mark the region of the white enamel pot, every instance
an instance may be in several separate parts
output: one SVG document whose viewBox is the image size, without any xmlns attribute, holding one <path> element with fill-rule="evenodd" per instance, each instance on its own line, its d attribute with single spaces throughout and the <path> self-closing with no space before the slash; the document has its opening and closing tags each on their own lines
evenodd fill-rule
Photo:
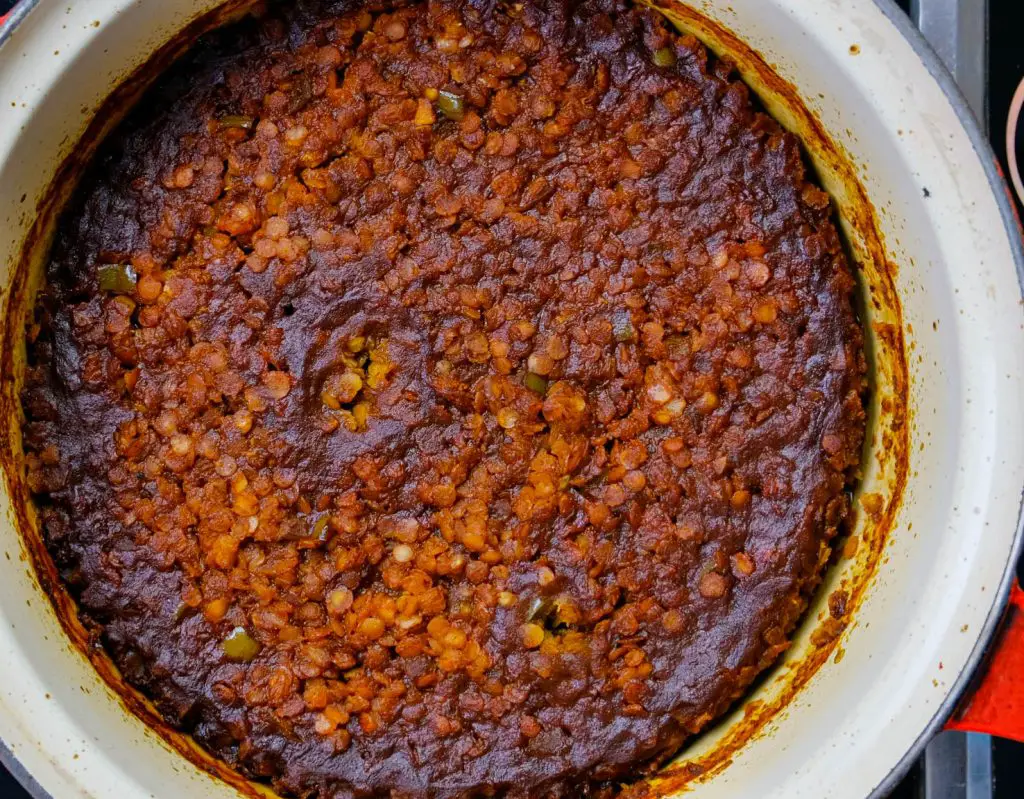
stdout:
<svg viewBox="0 0 1024 799">
<path fill-rule="evenodd" d="M 979 665 L 1005 612 L 1020 542 L 1020 509 L 1024 472 L 1024 318 L 1020 281 L 1024 259 L 1013 213 L 986 143 L 940 62 L 889 0 L 690 0 L 687 7 L 670 0 L 672 17 L 717 49 L 728 51 L 768 107 L 800 137 L 834 198 L 864 285 L 864 319 L 874 361 L 873 418 L 852 545 L 843 546 L 789 656 L 732 715 L 682 753 L 677 770 L 653 784 L 654 793 L 714 799 L 855 799 L 884 794 L 947 718 Z M 102 653 L 74 642 L 75 620 L 36 545 L 16 464 L 18 348 L 34 264 L 45 248 L 46 225 L 75 172 L 59 170 L 112 90 L 184 28 L 219 4 L 217 0 L 26 0 L 0 28 L 0 326 L 3 330 L 0 457 L 7 473 L 0 490 L 0 725 L 5 761 L 39 797 L 230 797 L 251 791 L 239 780 L 212 775 L 185 741 L 153 729 L 151 714 L 136 698 L 122 699 Z M 827 601 L 844 590 L 845 609 Z"/>
</svg>

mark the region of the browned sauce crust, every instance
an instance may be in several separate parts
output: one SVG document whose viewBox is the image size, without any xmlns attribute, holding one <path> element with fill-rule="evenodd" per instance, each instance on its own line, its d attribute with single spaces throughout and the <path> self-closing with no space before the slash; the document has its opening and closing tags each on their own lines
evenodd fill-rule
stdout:
<svg viewBox="0 0 1024 799">
<path fill-rule="evenodd" d="M 782 650 L 824 566 L 862 445 L 864 356 L 850 297 L 854 286 L 823 192 L 806 180 L 797 141 L 753 108 L 747 89 L 693 39 L 677 37 L 657 15 L 616 0 L 439 0 L 397 9 L 308 0 L 209 36 L 153 90 L 106 145 L 61 223 L 32 329 L 25 404 L 28 475 L 42 512 L 47 543 L 80 605 L 129 681 L 150 694 L 163 712 L 220 757 L 297 795 L 331 797 L 603 797 L 614 783 L 656 765 L 727 707 Z"/>
</svg>

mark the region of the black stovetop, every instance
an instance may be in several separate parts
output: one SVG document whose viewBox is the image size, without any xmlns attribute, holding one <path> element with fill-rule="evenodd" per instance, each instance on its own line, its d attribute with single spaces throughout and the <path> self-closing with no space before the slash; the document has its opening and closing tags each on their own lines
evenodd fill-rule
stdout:
<svg viewBox="0 0 1024 799">
<path fill-rule="evenodd" d="M 911 770 L 906 778 L 891 795 L 889 799 L 1019 799 L 1024 796 L 1024 744 L 978 736 L 969 736 L 969 741 L 948 739 L 950 746 L 933 748 L 927 770 L 923 758 Z M 1024 29 L 1024 0 L 988 0 L 990 16 L 988 90 L 989 103 L 988 124 L 996 154 L 1005 162 L 1004 132 L 1010 102 L 1017 85 L 1024 76 L 1024 50 L 1018 38 L 1018 32 Z M 969 766 L 973 778 L 946 780 L 927 779 L 926 774 L 934 774 L 937 759 L 941 768 L 946 751 L 955 753 L 966 748 L 970 748 Z M 27 795 L 13 778 L 0 767 L 0 799 L 29 799 Z M 14 0 L 0 0 L 0 15 L 14 5 Z M 985 0 L 958 0 L 962 7 L 984 4 Z M 896 0 L 897 4 L 908 12 L 912 0 Z"/>
</svg>

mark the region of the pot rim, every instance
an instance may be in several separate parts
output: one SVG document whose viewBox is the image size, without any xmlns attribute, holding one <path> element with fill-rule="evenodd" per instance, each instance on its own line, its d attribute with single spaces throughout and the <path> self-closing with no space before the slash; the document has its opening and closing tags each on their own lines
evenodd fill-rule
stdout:
<svg viewBox="0 0 1024 799">
<path fill-rule="evenodd" d="M 1024 294 L 1024 231 L 1010 191 L 994 151 L 978 120 L 952 75 L 928 41 L 907 15 L 891 0 L 872 0 L 878 9 L 893 25 L 908 43 L 946 96 L 980 160 L 996 200 L 1014 259 L 1022 300 Z M 870 799 L 880 799 L 892 791 L 953 713 L 982 663 L 1001 625 L 1014 581 L 1018 562 L 1024 554 L 1024 487 L 1022 487 L 1015 534 L 994 600 L 964 668 L 949 689 L 930 720 L 912 744 L 870 795 Z"/>
<path fill-rule="evenodd" d="M 1005 179 L 990 142 L 953 77 L 920 31 L 893 0 L 871 0 L 880 12 L 897 30 L 907 42 L 945 95 L 979 159 L 996 201 L 1013 256 L 1021 296 L 1024 301 L 1024 230 Z M 965 665 L 927 724 L 882 781 L 872 790 L 869 799 L 880 799 L 893 790 L 953 712 L 985 657 L 1000 626 L 1016 574 L 1017 563 L 1024 554 L 1024 486 L 1022 486 L 1015 533 L 999 585 L 987 616 Z M 0 763 L 33 799 L 55 799 L 52 795 L 30 774 L 4 741 L 0 740 Z M 21 0 L 0 24 L 0 47 L 9 40 L 16 30 L 41 0 Z"/>
</svg>

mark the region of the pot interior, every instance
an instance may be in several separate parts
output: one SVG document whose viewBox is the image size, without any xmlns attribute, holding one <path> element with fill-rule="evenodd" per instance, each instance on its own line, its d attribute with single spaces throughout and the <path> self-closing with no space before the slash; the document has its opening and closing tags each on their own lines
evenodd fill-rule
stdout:
<svg viewBox="0 0 1024 799">
<path fill-rule="evenodd" d="M 736 796 L 754 789 L 764 797 L 834 796 L 862 797 L 870 793 L 913 745 L 966 675 L 995 616 L 1016 542 L 1024 440 L 1016 413 L 1024 396 L 1024 332 L 1015 264 L 1020 244 L 1008 231 L 985 165 L 943 87 L 894 22 L 870 0 L 833 3 L 786 0 L 681 3 L 670 0 L 661 9 L 717 52 L 729 56 L 772 114 L 799 137 L 835 203 L 861 281 L 864 323 L 872 361 L 871 424 L 854 524 L 789 652 L 732 715 L 695 741 L 652 786 L 656 795 Z M 93 141 L 117 121 L 118 112 L 197 32 L 239 14 L 243 3 L 230 3 L 206 18 L 215 0 L 169 0 L 160 4 L 101 0 L 79 7 L 40 0 L 0 49 L 0 79 L 12 101 L 0 130 L 1 284 L 4 304 L 3 460 L 7 478 L 0 538 L 6 557 L 0 559 L 0 667 L 20 677 L 0 687 L 0 737 L 50 794 L 229 797 L 256 790 L 202 754 L 186 739 L 162 728 L 151 707 L 122 685 L 107 657 L 89 643 L 38 539 L 19 465 L 18 382 L 24 355 L 24 328 L 54 220 Z M 106 102 L 113 86 L 120 84 L 117 100 Z"/>
</svg>

